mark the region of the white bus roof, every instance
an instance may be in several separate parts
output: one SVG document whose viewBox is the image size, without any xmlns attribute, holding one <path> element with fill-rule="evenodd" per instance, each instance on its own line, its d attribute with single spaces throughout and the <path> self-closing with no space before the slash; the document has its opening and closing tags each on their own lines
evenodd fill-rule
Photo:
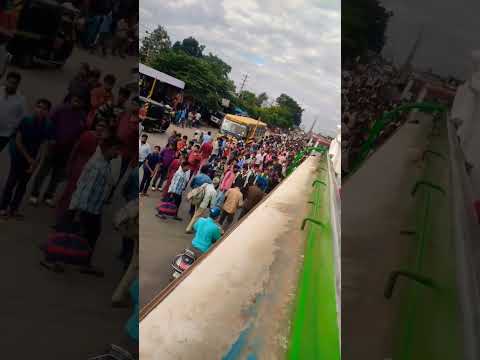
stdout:
<svg viewBox="0 0 480 360">
<path fill-rule="evenodd" d="M 182 81 L 175 78 L 171 76 L 154 69 L 143 64 L 139 64 L 139 72 L 142 74 L 149 76 L 158 80 L 181 89 L 185 89 L 185 82 Z"/>
</svg>

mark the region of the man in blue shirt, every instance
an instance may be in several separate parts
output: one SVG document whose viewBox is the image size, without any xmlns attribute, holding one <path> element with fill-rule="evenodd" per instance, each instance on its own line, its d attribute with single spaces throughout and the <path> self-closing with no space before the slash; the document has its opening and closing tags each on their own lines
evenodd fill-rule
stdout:
<svg viewBox="0 0 480 360">
<path fill-rule="evenodd" d="M 193 178 L 191 184 L 191 188 L 194 189 L 201 186 L 206 183 L 211 184 L 213 180 L 206 174 L 209 172 L 209 168 L 206 164 L 200 169 L 200 173 Z"/>
<path fill-rule="evenodd" d="M 143 175 L 142 180 L 140 186 L 140 193 L 142 196 L 146 196 L 151 180 L 159 170 L 159 166 L 161 161 L 160 154 L 160 147 L 155 145 L 154 151 L 147 156 L 144 162 L 143 167 Z"/>
<path fill-rule="evenodd" d="M 222 232 L 220 227 L 215 221 L 219 216 L 221 212 L 220 208 L 215 207 L 210 210 L 210 214 L 208 218 L 201 218 L 194 224 L 193 228 L 195 232 L 195 236 L 192 241 L 192 246 L 194 251 L 198 255 L 207 252 L 212 245 L 214 243 L 221 238 Z"/>
<path fill-rule="evenodd" d="M 23 118 L 16 132 L 16 135 L 11 139 L 10 144 L 11 165 L 10 170 L 0 203 L 0 216 L 4 217 L 9 216 L 17 218 L 23 217 L 17 212 L 26 190 L 30 178 L 38 166 L 45 154 L 46 145 L 49 138 L 49 123 L 47 117 L 51 107 L 50 101 L 45 99 L 41 99 L 37 101 L 33 115 Z"/>
</svg>

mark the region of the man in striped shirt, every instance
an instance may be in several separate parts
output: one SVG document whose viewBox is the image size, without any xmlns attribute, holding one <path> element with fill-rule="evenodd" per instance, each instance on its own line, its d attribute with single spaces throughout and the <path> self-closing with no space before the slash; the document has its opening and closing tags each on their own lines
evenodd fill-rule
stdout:
<svg viewBox="0 0 480 360">
<path fill-rule="evenodd" d="M 175 217 L 173 218 L 176 220 L 181 221 L 182 219 L 178 217 L 178 212 L 182 199 L 182 195 L 187 185 L 190 178 L 190 165 L 188 161 L 184 161 L 178 169 L 173 177 L 170 185 L 168 191 L 169 195 L 173 200 L 177 208 Z"/>
<path fill-rule="evenodd" d="M 111 160 L 117 157 L 120 150 L 120 143 L 118 139 L 114 138 L 110 138 L 105 140 L 85 166 L 77 183 L 76 189 L 72 196 L 69 208 L 70 211 L 77 215 L 80 221 L 81 235 L 88 241 L 93 254 L 97 240 L 101 232 L 101 217 L 103 208 L 114 182 L 111 172 Z M 101 272 L 95 271 L 91 272 L 97 275 L 101 275 Z"/>
</svg>

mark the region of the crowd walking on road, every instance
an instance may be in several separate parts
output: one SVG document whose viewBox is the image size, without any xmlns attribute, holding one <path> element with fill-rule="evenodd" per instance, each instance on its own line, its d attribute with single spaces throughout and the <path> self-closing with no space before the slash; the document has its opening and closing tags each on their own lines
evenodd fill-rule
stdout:
<svg viewBox="0 0 480 360">
<path fill-rule="evenodd" d="M 306 147 L 307 140 L 305 135 L 281 134 L 271 135 L 264 138 L 248 142 L 221 135 L 215 138 L 210 131 L 202 131 L 198 129 L 191 138 L 175 130 L 171 134 L 164 149 L 160 149 L 158 145 L 151 145 L 146 141 L 148 135 L 144 135 L 139 145 L 140 153 L 144 156 L 142 186 L 139 196 L 149 196 L 157 191 L 161 192 L 160 201 L 155 208 L 160 221 L 185 221 L 186 225 L 185 232 L 189 234 L 195 233 L 195 241 L 198 245 L 198 229 L 214 222 L 221 233 L 227 231 L 235 221 L 239 220 L 249 213 L 252 209 L 286 177 L 288 168 L 292 163 L 296 154 Z M 180 216 L 179 209 L 185 201 L 189 206 L 189 218 L 185 219 Z M 206 252 L 205 248 L 199 249 L 193 244 L 194 251 Z M 209 241 L 199 240 L 202 244 Z M 215 227 L 209 227 L 216 233 Z"/>
<path fill-rule="evenodd" d="M 57 103 L 42 97 L 35 99 L 33 108 L 28 110 L 26 98 L 21 93 L 22 75 L 14 71 L 8 72 L 0 89 L 0 152 L 9 159 L 9 167 L 0 173 L 0 179 L 4 185 L 0 190 L 0 222 L 24 223 L 30 219 L 23 210 L 29 206 L 28 216 L 36 211 L 41 212 L 51 208 L 52 219 L 42 241 L 39 263 L 46 269 L 60 273 L 71 270 L 96 277 L 104 277 L 102 263 L 94 264 L 97 245 L 103 232 L 105 210 L 115 199 L 117 206 L 115 218 L 107 219 L 118 232 L 116 239 L 101 238 L 114 249 L 118 248 L 119 257 L 125 273 L 111 297 L 112 306 L 129 306 L 131 296 L 130 291 L 138 273 L 138 172 L 140 155 L 137 149 L 140 101 L 129 89 L 117 86 L 116 75 L 102 73 L 84 62 L 70 83 L 61 102 Z M 120 198 L 115 197 L 115 191 L 125 174 L 129 174 L 123 184 Z M 121 164 L 119 178 L 113 177 L 118 157 Z M 150 155 L 149 160 L 153 167 L 154 155 Z"/>
</svg>

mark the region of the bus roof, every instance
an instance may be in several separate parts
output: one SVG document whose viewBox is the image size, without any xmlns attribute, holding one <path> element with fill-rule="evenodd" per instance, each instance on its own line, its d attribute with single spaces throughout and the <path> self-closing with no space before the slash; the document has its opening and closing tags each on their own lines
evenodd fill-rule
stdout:
<svg viewBox="0 0 480 360">
<path fill-rule="evenodd" d="M 225 117 L 226 119 L 246 125 L 252 125 L 256 126 L 265 127 L 268 125 L 258 120 L 247 117 L 240 116 L 236 115 L 228 114 Z"/>
</svg>

